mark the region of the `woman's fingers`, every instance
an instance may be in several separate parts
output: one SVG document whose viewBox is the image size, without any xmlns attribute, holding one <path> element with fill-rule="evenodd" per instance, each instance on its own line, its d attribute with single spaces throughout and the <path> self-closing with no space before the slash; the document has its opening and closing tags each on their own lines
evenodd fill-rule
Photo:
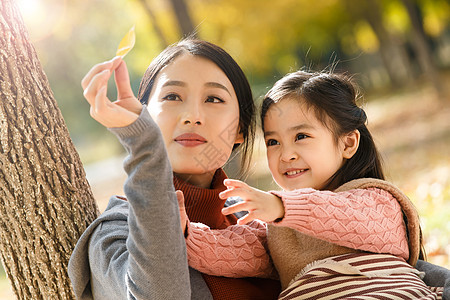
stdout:
<svg viewBox="0 0 450 300">
<path fill-rule="evenodd" d="M 95 75 L 91 80 L 89 84 L 85 89 L 83 93 L 84 96 L 91 106 L 95 104 L 95 100 L 100 89 L 105 88 L 107 87 L 107 83 L 110 77 L 111 73 L 109 69 L 106 69 L 101 72 Z"/>
<path fill-rule="evenodd" d="M 112 60 L 101 63 L 100 63 L 92 67 L 84 77 L 81 82 L 82 89 L 86 89 L 89 85 L 94 77 L 98 74 L 106 70 L 111 70 L 113 66 L 113 60 Z"/>
<path fill-rule="evenodd" d="M 107 87 L 103 85 L 97 92 L 94 103 L 90 105 L 92 106 L 90 111 L 93 118 L 101 123 L 102 123 L 104 116 L 103 116 L 107 108 L 107 103 L 105 102 L 110 100 L 107 97 Z"/>
<path fill-rule="evenodd" d="M 187 224 L 187 216 L 185 208 L 184 197 L 183 193 L 181 190 L 177 190 L 176 193 L 177 198 L 179 206 L 180 218 L 181 228 L 183 232 L 184 235 L 185 233 L 185 232 Z"/>
<path fill-rule="evenodd" d="M 118 99 L 125 99 L 134 97 L 134 94 L 131 87 L 129 75 L 126 64 L 123 60 L 120 60 L 120 62 L 114 72 L 117 91 Z"/>
</svg>

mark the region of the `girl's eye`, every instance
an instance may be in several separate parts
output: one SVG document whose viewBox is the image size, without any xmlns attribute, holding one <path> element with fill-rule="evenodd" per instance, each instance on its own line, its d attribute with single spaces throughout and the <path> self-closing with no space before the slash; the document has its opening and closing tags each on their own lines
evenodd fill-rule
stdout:
<svg viewBox="0 0 450 300">
<path fill-rule="evenodd" d="M 301 140 L 307 138 L 307 135 L 303 134 L 297 134 L 296 137 L 296 141 L 299 140 Z"/>
<path fill-rule="evenodd" d="M 225 102 L 221 99 L 217 97 L 216 97 L 211 96 L 207 98 L 206 101 L 206 102 L 213 103 L 221 103 Z"/>
<path fill-rule="evenodd" d="M 266 145 L 267 147 L 272 146 L 279 145 L 279 142 L 278 141 L 273 139 L 269 139 L 268 141 L 267 139 Z"/>
<path fill-rule="evenodd" d="M 169 101 L 181 101 L 181 98 L 176 94 L 168 94 L 168 95 L 162 98 L 163 99 Z"/>
</svg>

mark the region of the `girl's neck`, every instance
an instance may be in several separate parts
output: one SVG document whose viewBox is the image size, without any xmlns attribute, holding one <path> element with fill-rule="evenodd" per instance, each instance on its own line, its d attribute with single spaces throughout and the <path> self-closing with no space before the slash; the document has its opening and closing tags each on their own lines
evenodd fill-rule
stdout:
<svg viewBox="0 0 450 300">
<path fill-rule="evenodd" d="M 202 188 L 210 188 L 216 170 L 213 171 L 201 174 L 188 174 L 174 173 L 178 178 L 194 186 Z"/>
</svg>

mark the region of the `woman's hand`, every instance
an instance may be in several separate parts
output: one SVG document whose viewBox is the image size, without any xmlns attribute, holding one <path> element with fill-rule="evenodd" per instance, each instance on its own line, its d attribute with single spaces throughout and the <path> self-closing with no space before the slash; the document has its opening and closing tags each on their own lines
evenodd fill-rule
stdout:
<svg viewBox="0 0 450 300">
<path fill-rule="evenodd" d="M 271 222 L 277 219 L 284 217 L 284 206 L 281 199 L 273 194 L 256 189 L 249 186 L 245 183 L 238 180 L 224 179 L 224 185 L 228 188 L 218 195 L 223 199 L 234 196 L 238 196 L 243 199 L 243 201 L 234 205 L 222 209 L 222 213 L 226 215 L 232 214 L 241 211 L 248 211 L 248 214 L 238 220 L 239 225 L 245 224 L 255 219 L 258 219 L 267 222 Z"/>
<path fill-rule="evenodd" d="M 182 191 L 181 190 L 177 190 L 176 193 L 177 198 L 179 207 L 180 218 L 181 228 L 184 236 L 186 236 L 186 231 L 188 218 L 186 213 L 184 201 L 184 195 Z"/>
<path fill-rule="evenodd" d="M 137 119 L 142 109 L 142 105 L 135 97 L 131 88 L 130 84 L 128 71 L 125 62 L 118 56 L 113 59 L 96 65 L 86 74 L 81 83 L 84 90 L 84 96 L 91 106 L 90 113 L 94 119 L 106 127 L 124 127 L 129 125 Z M 115 102 L 111 102 L 107 97 L 107 84 L 112 72 L 114 72 L 118 98 Z"/>
</svg>

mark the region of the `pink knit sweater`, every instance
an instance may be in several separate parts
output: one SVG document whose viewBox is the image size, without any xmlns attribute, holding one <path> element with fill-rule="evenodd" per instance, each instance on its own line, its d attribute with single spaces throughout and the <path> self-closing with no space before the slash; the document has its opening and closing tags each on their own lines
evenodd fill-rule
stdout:
<svg viewBox="0 0 450 300">
<path fill-rule="evenodd" d="M 301 189 L 288 192 L 272 192 L 283 200 L 285 211 L 285 217 L 272 225 L 290 227 L 300 232 L 344 247 L 376 253 L 386 253 L 408 259 L 409 254 L 406 230 L 400 205 L 390 192 L 376 188 L 367 188 L 341 192 L 319 191 L 312 189 Z M 274 273 L 274 268 L 267 249 L 267 224 L 259 221 L 254 221 L 246 225 L 234 225 L 222 230 L 211 230 L 208 226 L 198 223 L 189 223 L 186 241 L 189 265 L 194 268 L 204 273 L 221 276 L 232 277 L 271 277 Z"/>
</svg>

